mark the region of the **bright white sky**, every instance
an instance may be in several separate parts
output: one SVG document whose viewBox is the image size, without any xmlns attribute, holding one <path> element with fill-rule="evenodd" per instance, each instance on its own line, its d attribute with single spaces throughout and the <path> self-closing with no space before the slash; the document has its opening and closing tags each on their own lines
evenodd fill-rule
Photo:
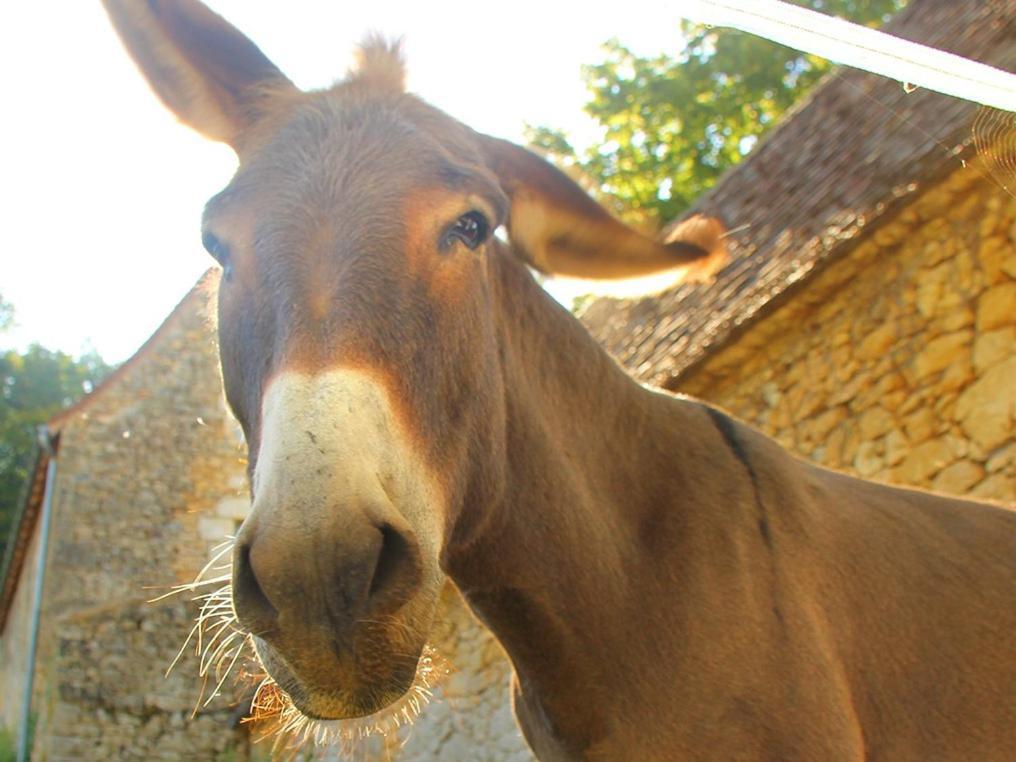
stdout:
<svg viewBox="0 0 1016 762">
<path fill-rule="evenodd" d="M 227 182 L 236 165 L 231 150 L 202 139 L 176 121 L 151 94 L 115 36 L 98 2 L 23 2 L 8 7 L 0 32 L 0 68 L 4 73 L 4 114 L 0 121 L 0 293 L 16 307 L 17 327 L 0 344 L 22 347 L 33 341 L 76 354 L 93 345 L 108 362 L 125 360 L 147 338 L 211 262 L 200 245 L 199 218 L 204 201 Z M 477 129 L 519 141 L 524 122 L 560 126 L 590 140 L 591 126 L 581 111 L 585 98 L 579 65 L 600 61 L 599 45 L 614 35 L 641 54 L 674 53 L 682 46 L 675 3 L 664 0 L 630 0 L 619 14 L 617 2 L 520 0 L 511 3 L 374 0 L 360 2 L 214 0 L 209 4 L 249 35 L 301 87 L 327 86 L 347 68 L 353 47 L 368 29 L 405 37 L 411 89 Z"/>
</svg>

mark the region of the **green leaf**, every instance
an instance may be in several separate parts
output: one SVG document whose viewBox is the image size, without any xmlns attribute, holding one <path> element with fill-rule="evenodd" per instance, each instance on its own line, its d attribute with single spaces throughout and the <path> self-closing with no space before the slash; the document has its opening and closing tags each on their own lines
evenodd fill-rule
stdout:
<svg viewBox="0 0 1016 762">
<path fill-rule="evenodd" d="M 603 61 L 581 67 L 589 95 L 585 109 L 604 129 L 604 145 L 578 153 L 562 130 L 544 126 L 527 126 L 526 139 L 562 166 L 580 169 L 609 199 L 604 202 L 631 223 L 663 224 L 679 215 L 716 182 L 724 171 L 741 160 L 749 148 L 777 124 L 782 114 L 816 85 L 831 67 L 829 62 L 736 30 L 714 29 L 682 21 L 686 47 L 674 56 L 638 57 L 615 38 L 603 44 Z M 797 4 L 870 26 L 880 26 L 905 4 L 906 0 L 797 0 Z"/>
</svg>

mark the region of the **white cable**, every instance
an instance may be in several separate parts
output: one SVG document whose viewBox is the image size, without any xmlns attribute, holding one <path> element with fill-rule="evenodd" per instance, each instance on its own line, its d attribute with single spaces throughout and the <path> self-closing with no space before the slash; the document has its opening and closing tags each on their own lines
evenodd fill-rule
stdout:
<svg viewBox="0 0 1016 762">
<path fill-rule="evenodd" d="M 1003 110 L 1016 112 L 1016 75 L 972 60 L 778 0 L 682 0 L 679 5 L 681 15 L 695 22 L 735 28 L 778 42 L 798 50 L 899 81 L 907 86 L 917 86 Z"/>
</svg>

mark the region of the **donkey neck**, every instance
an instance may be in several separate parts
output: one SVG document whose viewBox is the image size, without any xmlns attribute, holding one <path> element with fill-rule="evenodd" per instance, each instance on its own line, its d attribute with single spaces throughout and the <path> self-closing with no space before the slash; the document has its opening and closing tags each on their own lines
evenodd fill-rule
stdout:
<svg viewBox="0 0 1016 762">
<path fill-rule="evenodd" d="M 627 376 L 570 314 L 552 301 L 512 257 L 495 257 L 497 305 L 502 344 L 507 436 L 504 495 L 485 531 L 448 569 L 464 594 L 505 646 L 516 669 L 521 693 L 515 704 L 523 726 L 535 723 L 566 744 L 570 757 L 596 744 L 622 716 L 628 690 L 632 714 L 642 710 L 637 694 L 640 681 L 660 678 L 634 672 L 677 657 L 648 633 L 679 632 L 691 617 L 681 589 L 702 552 L 702 535 L 736 536 L 757 531 L 751 513 L 734 504 L 720 516 L 708 515 L 709 474 L 702 439 L 720 437 L 703 405 L 646 390 Z"/>
</svg>

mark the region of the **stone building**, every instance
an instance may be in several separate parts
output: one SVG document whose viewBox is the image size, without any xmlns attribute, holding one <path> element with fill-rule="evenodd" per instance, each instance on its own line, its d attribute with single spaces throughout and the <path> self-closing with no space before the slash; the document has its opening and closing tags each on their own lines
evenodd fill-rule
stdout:
<svg viewBox="0 0 1016 762">
<path fill-rule="evenodd" d="M 898 83 L 849 69 L 835 73 L 696 204 L 696 211 L 721 217 L 731 230 L 732 260 L 712 284 L 683 286 L 654 298 L 594 301 L 581 319 L 623 366 L 643 381 L 715 403 L 771 435 L 791 451 L 826 466 L 878 480 L 1003 501 L 1016 500 L 1016 197 L 1012 157 L 1016 117 L 930 92 L 906 92 Z M 1016 69 L 1016 17 L 999 3 L 915 0 L 887 27 L 890 32 L 1011 71 Z"/>
<path fill-rule="evenodd" d="M 922 92 L 906 93 L 898 84 L 846 70 L 834 75 L 696 205 L 698 210 L 727 220 L 734 258 L 712 284 L 683 286 L 657 297 L 593 302 L 581 318 L 622 364 L 643 381 L 708 399 L 759 427 L 805 458 L 870 478 L 1001 500 L 1016 500 L 1016 196 L 1016 178 L 995 162 L 992 135 L 1011 138 L 1016 126 L 1006 115 L 979 113 L 970 103 Z M 215 543 L 234 529 L 247 507 L 242 442 L 222 400 L 212 332 L 205 316 L 208 287 L 201 285 L 188 295 L 149 342 L 92 395 L 51 422 L 57 465 L 34 698 L 36 759 L 244 758 L 252 754 L 248 730 L 227 694 L 191 717 L 197 693 L 196 662 L 189 654 L 168 679 L 162 676 L 190 626 L 195 607 L 183 598 L 146 603 L 164 585 L 193 578 Z M 398 754 L 400 759 L 529 760 L 507 706 L 507 665 L 498 646 L 473 620 L 449 588 L 433 641 L 457 668 Z M 0 593 L 0 722 L 13 729 L 19 715 L 47 461 L 40 459 L 5 566 Z M 1011 70 L 1016 69 L 1016 20 L 997 3 L 912 0 L 890 31 Z"/>
</svg>

